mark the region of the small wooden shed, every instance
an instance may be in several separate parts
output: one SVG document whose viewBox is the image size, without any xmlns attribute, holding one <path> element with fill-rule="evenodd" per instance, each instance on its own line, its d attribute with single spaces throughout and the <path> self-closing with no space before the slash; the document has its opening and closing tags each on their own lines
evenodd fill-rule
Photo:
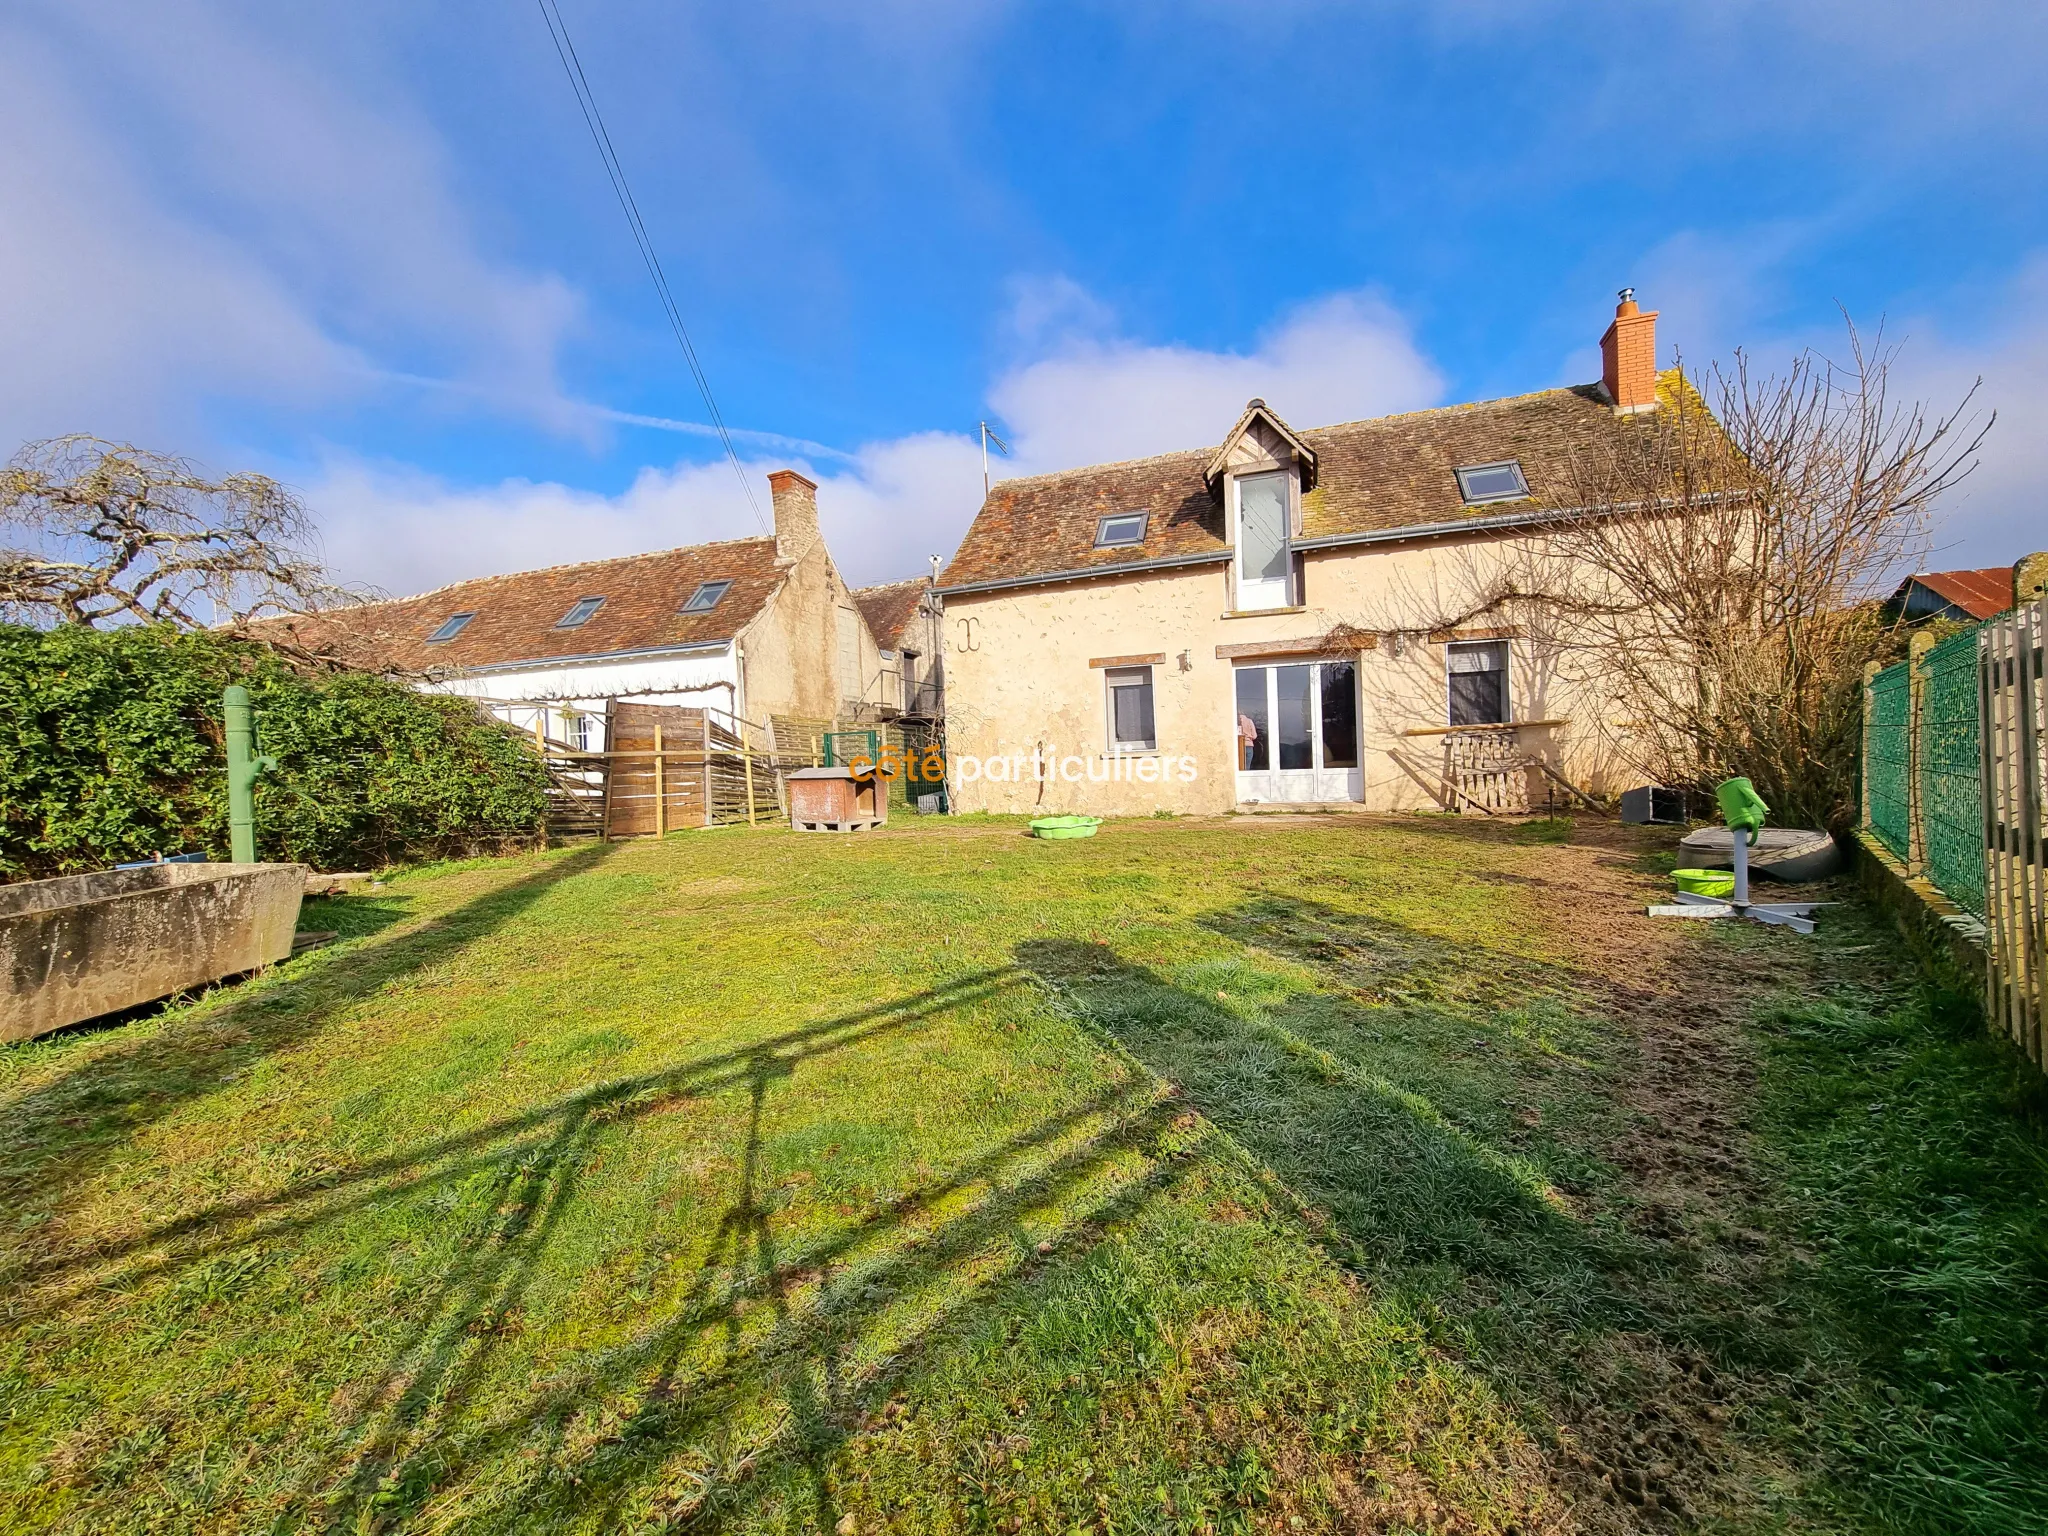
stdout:
<svg viewBox="0 0 2048 1536">
<path fill-rule="evenodd" d="M 885 825 L 887 812 L 886 781 L 877 774 L 859 775 L 851 767 L 837 766 L 797 770 L 786 777 L 793 829 L 801 831 L 860 831 Z"/>
</svg>

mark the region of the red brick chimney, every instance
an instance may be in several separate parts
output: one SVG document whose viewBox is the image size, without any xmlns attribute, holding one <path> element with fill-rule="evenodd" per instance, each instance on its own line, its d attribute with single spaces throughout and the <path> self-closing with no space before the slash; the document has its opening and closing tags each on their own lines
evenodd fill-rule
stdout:
<svg viewBox="0 0 2048 1536">
<path fill-rule="evenodd" d="M 800 473 L 785 469 L 772 472 L 767 476 L 772 494 L 777 558 L 793 561 L 802 556 L 819 538 L 816 484 Z"/>
<path fill-rule="evenodd" d="M 1602 338 L 1603 384 L 1618 415 L 1656 409 L 1656 359 L 1655 328 L 1658 312 L 1641 312 L 1637 306 L 1632 288 L 1621 289 L 1615 318 Z"/>
</svg>

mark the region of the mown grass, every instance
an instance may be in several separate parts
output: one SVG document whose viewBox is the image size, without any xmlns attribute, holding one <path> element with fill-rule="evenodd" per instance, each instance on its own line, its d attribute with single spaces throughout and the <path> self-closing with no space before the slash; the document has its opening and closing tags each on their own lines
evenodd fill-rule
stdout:
<svg viewBox="0 0 2048 1536">
<path fill-rule="evenodd" d="M 2014 1111 L 1996 1051 L 1935 1028 L 1857 958 L 1857 984 L 1825 985 L 1858 920 L 1844 917 L 1804 1002 L 1766 1017 L 1756 1147 L 1785 1193 L 1727 1221 L 1767 1228 L 1770 1262 L 1728 1266 L 1712 1239 L 1656 1227 L 1613 1149 L 1643 1115 L 1627 1094 L 1637 1047 L 1551 910 L 1554 842 L 1385 823 L 1257 827 L 1150 819 L 1047 845 L 1006 824 L 930 826 L 849 841 L 740 830 L 423 871 L 307 918 L 349 939 L 197 1005 L 0 1054 L 0 1526 L 63 1530 L 1537 1530 L 1685 1517 L 1726 1528 L 1943 1527 L 1930 1489 L 1960 1478 L 1973 1530 L 2038 1530 L 2045 1479 L 2000 1438 L 2040 1433 L 2038 1139 Z M 1717 1465 L 1755 1472 L 1741 1496 L 1702 1500 L 1655 1473 L 1674 1379 L 1727 1405 Z M 1580 1446 L 1634 1481 L 1603 1503 Z M 1656 1430 L 1631 1450 L 1608 1425 Z"/>
<path fill-rule="evenodd" d="M 2041 1136 L 2043 1085 L 2016 1053 L 1987 1039 L 1970 1002 L 1921 986 L 1780 1002 L 1762 1020 L 1771 1058 L 1763 1104 L 1779 1197 L 1772 1212 L 1798 1257 L 1787 1274 L 1787 1294 L 1800 1298 L 1824 1389 L 1817 1403 L 1782 1402 L 1788 1429 L 1810 1433 L 1826 1447 L 1833 1476 L 1816 1484 L 1821 1499 L 1848 1524 L 1937 1532 L 2048 1531 L 2048 1147 Z"/>
</svg>

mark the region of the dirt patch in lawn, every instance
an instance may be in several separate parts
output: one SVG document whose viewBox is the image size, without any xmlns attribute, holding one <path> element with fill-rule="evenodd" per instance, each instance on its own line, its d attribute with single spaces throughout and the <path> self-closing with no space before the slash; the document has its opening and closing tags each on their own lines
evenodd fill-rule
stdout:
<svg viewBox="0 0 2048 1536">
<path fill-rule="evenodd" d="M 1750 1221 L 1766 1192 L 1750 1147 L 1760 1062 L 1743 1026 L 1761 995 L 1812 974 L 1815 958 L 1796 936 L 1771 931 L 1764 942 L 1739 947 L 1715 943 L 1694 926 L 1648 918 L 1643 907 L 1664 895 L 1664 882 L 1646 873 L 1650 855 L 1668 848 L 1670 836 L 1608 824 L 1579 824 L 1570 843 L 1547 847 L 1535 878 L 1545 889 L 1542 899 L 1608 1017 L 1623 1027 L 1635 1061 L 1610 1086 L 1627 1119 L 1606 1154 L 1623 1177 L 1624 1219 L 1632 1234 L 1666 1249 L 1688 1292 L 1708 1289 L 1722 1307 L 1746 1308 L 1767 1291 L 1768 1243 Z M 1575 1361 L 1586 1385 L 1564 1405 L 1569 1436 L 1561 1448 L 1566 1480 L 1598 1498 L 1580 1508 L 1589 1528 L 1634 1529 L 1648 1519 L 1736 1513 L 1754 1507 L 1756 1491 L 1786 1478 L 1786 1469 L 1756 1464 L 1763 1452 L 1730 1430 L 1745 1404 L 1771 1391 L 1765 1378 L 1714 1364 L 1707 1353 L 1654 1332 L 1605 1335 Z"/>
</svg>

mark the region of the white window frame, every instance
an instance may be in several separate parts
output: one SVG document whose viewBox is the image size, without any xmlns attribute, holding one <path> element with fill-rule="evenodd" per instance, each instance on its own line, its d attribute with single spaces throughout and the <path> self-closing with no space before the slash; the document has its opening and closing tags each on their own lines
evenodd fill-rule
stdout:
<svg viewBox="0 0 2048 1536">
<path fill-rule="evenodd" d="M 1110 754 L 1150 753 L 1158 751 L 1157 691 L 1153 665 L 1104 668 L 1105 738 Z M 1118 738 L 1116 719 L 1116 693 L 1119 688 L 1141 687 L 1150 695 L 1153 736 L 1147 741 L 1123 741 Z"/>
<path fill-rule="evenodd" d="M 1231 548 L 1232 611 L 1237 612 L 1276 611 L 1296 606 L 1293 540 L 1298 521 L 1299 476 L 1289 465 L 1269 464 L 1233 472 L 1228 476 L 1229 526 Z M 1244 541 L 1242 537 L 1242 482 L 1269 475 L 1282 476 L 1285 488 L 1285 508 L 1283 537 L 1284 571 L 1279 583 L 1279 601 L 1262 601 L 1272 583 L 1267 580 L 1249 581 L 1244 574 Z"/>
<path fill-rule="evenodd" d="M 1493 638 L 1446 642 L 1444 653 L 1444 719 L 1447 727 L 1454 729 L 1480 728 L 1489 723 L 1512 724 L 1514 720 L 1512 672 L 1513 662 L 1513 648 L 1510 638 L 1497 636 Z M 1452 676 L 1451 657 L 1455 652 L 1482 647 L 1500 647 L 1503 660 L 1502 673 L 1502 719 L 1498 722 L 1480 722 L 1457 725 L 1451 720 L 1452 708 L 1451 683 Z"/>
</svg>

